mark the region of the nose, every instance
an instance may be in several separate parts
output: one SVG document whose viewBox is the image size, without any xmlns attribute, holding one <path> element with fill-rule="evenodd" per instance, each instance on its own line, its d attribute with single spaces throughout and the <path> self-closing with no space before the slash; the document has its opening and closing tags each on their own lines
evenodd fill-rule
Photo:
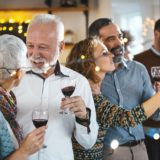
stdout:
<svg viewBox="0 0 160 160">
<path fill-rule="evenodd" d="M 39 51 L 37 47 L 33 47 L 32 49 L 28 49 L 28 55 L 31 56 L 35 57 L 39 57 L 40 55 Z"/>
<path fill-rule="evenodd" d="M 116 46 L 121 46 L 123 44 L 123 40 L 119 37 L 117 35 L 116 39 L 115 44 L 116 42 Z"/>
</svg>

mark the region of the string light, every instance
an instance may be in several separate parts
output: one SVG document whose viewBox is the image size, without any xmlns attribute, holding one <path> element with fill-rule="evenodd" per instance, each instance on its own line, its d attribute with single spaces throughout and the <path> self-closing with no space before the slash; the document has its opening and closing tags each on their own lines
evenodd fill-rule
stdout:
<svg viewBox="0 0 160 160">
<path fill-rule="evenodd" d="M 9 20 L 9 23 L 14 23 L 14 21 L 11 17 Z"/>
<path fill-rule="evenodd" d="M 2 30 L 5 31 L 7 30 L 7 27 L 5 26 L 3 26 Z"/>
<path fill-rule="evenodd" d="M 114 139 L 116 140 L 112 140 L 111 144 L 111 148 L 115 150 L 117 147 L 118 149 L 119 144 L 118 140 Z"/>
<path fill-rule="evenodd" d="M 153 138 L 156 140 L 158 140 L 160 137 L 159 133 L 154 133 Z"/>
<path fill-rule="evenodd" d="M 100 71 L 100 67 L 98 66 L 96 66 L 95 69 L 96 72 L 99 72 Z"/>
<path fill-rule="evenodd" d="M 81 59 L 84 60 L 85 59 L 85 55 L 81 55 Z"/>
<path fill-rule="evenodd" d="M 13 31 L 13 27 L 9 27 L 8 31 L 9 29 L 9 31 Z"/>
</svg>

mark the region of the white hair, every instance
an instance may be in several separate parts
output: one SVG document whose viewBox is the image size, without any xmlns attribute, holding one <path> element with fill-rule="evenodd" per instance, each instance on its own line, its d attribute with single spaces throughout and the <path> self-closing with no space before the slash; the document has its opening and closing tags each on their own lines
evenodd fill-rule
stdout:
<svg viewBox="0 0 160 160">
<path fill-rule="evenodd" d="M 59 41 L 63 41 L 64 39 L 64 25 L 60 18 L 58 16 L 49 14 L 39 14 L 35 16 L 34 16 L 32 20 L 27 29 L 27 33 L 30 28 L 30 26 L 38 24 L 46 24 L 50 23 L 54 25 L 56 25 L 56 27 L 58 34 L 58 39 Z"/>
<path fill-rule="evenodd" d="M 13 35 L 5 34 L 0 36 L 0 79 L 5 79 L 9 78 L 10 75 L 7 70 L 11 69 L 12 70 L 21 68 L 21 67 L 26 65 L 26 57 L 27 49 L 25 43 L 19 38 Z"/>
</svg>

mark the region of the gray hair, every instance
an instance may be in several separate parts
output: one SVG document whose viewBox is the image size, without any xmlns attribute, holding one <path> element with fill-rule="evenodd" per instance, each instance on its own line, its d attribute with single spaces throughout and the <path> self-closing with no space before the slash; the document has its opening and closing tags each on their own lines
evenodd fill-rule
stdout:
<svg viewBox="0 0 160 160">
<path fill-rule="evenodd" d="M 27 29 L 27 33 L 28 31 L 32 25 L 40 24 L 44 24 L 53 23 L 51 24 L 56 25 L 56 28 L 58 32 L 58 40 L 60 41 L 64 40 L 64 25 L 60 18 L 58 16 L 49 14 L 39 14 L 35 16 L 34 17 L 29 25 Z"/>
<path fill-rule="evenodd" d="M 26 65 L 26 55 L 27 49 L 25 43 L 19 38 L 13 35 L 5 34 L 0 36 L 0 79 L 6 79 L 10 77 L 10 73 L 9 75 L 8 70 L 13 70 L 21 68 L 21 67 Z"/>
</svg>

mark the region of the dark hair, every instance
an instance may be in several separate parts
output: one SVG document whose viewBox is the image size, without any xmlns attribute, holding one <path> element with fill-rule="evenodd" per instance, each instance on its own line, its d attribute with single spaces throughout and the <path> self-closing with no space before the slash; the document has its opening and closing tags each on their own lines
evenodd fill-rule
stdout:
<svg viewBox="0 0 160 160">
<path fill-rule="evenodd" d="M 160 32 L 160 19 L 159 19 L 155 22 L 154 31 L 156 31 L 156 30 Z"/>
<path fill-rule="evenodd" d="M 112 20 L 108 18 L 102 18 L 95 20 L 89 27 L 89 37 L 99 37 L 99 30 L 103 27 L 110 24 L 111 22 L 112 24 Z"/>
<path fill-rule="evenodd" d="M 94 57 L 94 49 L 95 49 L 97 45 L 99 40 L 95 38 L 88 38 L 84 40 L 82 40 L 74 45 L 71 51 L 68 56 L 66 61 L 66 65 L 67 67 L 72 69 L 78 72 L 83 75 L 88 79 L 93 81 L 94 83 L 98 83 L 100 80 L 99 76 L 96 73 L 95 69 L 96 65 Z"/>
</svg>

